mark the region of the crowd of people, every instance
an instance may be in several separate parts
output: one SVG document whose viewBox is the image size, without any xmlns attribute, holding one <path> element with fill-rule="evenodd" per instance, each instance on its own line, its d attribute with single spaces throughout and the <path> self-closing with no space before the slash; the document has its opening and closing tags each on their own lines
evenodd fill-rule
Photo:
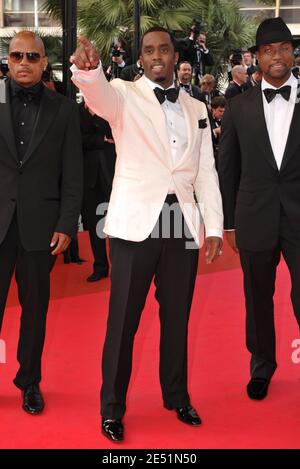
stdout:
<svg viewBox="0 0 300 469">
<path fill-rule="evenodd" d="M 164 408 L 174 411 L 180 421 L 191 426 L 201 425 L 201 418 L 190 402 L 187 374 L 187 347 L 188 325 L 198 264 L 198 250 L 204 243 L 206 263 L 215 262 L 222 253 L 223 228 L 232 249 L 239 253 L 244 276 L 247 320 L 246 337 L 251 359 L 247 394 L 253 400 L 265 399 L 276 365 L 273 294 L 275 287 L 276 268 L 282 253 L 290 272 L 292 284 L 291 298 L 297 322 L 300 326 L 299 255 L 300 250 L 299 147 L 299 61 L 293 52 L 299 44 L 281 18 L 263 20 L 257 31 L 255 45 L 246 52 L 235 52 L 231 58 L 231 80 L 223 94 L 217 85 L 219 79 L 206 71 L 214 63 L 203 32 L 193 30 L 182 46 L 186 57 L 180 57 L 172 33 L 159 26 L 146 31 L 142 37 L 140 59 L 134 64 L 126 64 L 126 52 L 121 40 L 113 49 L 111 67 L 104 69 L 99 51 L 86 38 L 80 38 L 78 48 L 71 57 L 73 81 L 85 98 L 79 106 L 56 91 L 47 78 L 48 62 L 43 42 L 34 32 L 18 32 L 10 43 L 4 88 L 4 97 L 0 105 L 0 279 L 0 323 L 1 327 L 11 278 L 15 270 L 22 313 L 18 351 L 19 369 L 13 383 L 22 390 L 22 407 L 30 415 L 43 412 L 44 400 L 39 385 L 42 376 L 41 363 L 50 293 L 50 273 L 57 255 L 66 251 L 76 239 L 79 213 L 88 232 L 94 259 L 93 271 L 87 280 L 94 283 L 111 274 L 111 288 L 107 328 L 102 360 L 101 414 L 103 434 L 113 442 L 123 441 L 127 393 L 131 372 L 134 339 L 151 283 L 154 278 L 161 327 L 160 350 L 160 381 Z M 109 238 L 109 257 L 107 253 L 106 234 Z M 98 210 L 106 204 L 108 209 Z"/>
</svg>

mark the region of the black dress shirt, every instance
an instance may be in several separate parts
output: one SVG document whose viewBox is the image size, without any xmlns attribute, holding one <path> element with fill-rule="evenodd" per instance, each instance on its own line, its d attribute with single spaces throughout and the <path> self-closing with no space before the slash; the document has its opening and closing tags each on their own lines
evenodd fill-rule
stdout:
<svg viewBox="0 0 300 469">
<path fill-rule="evenodd" d="M 28 148 L 37 117 L 44 86 L 42 82 L 40 82 L 29 88 L 25 88 L 19 85 L 14 80 L 10 80 L 10 95 L 12 114 L 12 120 L 15 138 L 16 146 L 20 162 L 22 162 Z"/>
</svg>

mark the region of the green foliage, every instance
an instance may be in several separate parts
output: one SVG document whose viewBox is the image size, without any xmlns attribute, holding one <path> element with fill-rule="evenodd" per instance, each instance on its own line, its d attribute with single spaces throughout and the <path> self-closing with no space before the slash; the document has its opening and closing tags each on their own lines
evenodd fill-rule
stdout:
<svg viewBox="0 0 300 469">
<path fill-rule="evenodd" d="M 222 72 L 224 63 L 228 58 L 233 49 L 247 47 L 252 44 L 255 36 L 256 24 L 255 20 L 244 17 L 239 10 L 240 5 L 238 0 L 141 0 L 141 33 L 153 26 L 158 24 L 176 32 L 182 36 L 187 35 L 188 28 L 192 23 L 194 18 L 201 20 L 208 37 L 207 43 L 214 57 L 215 63 L 211 73 L 218 74 Z M 121 37 L 127 44 L 127 49 L 131 50 L 131 45 L 133 41 L 134 23 L 134 0 L 78 0 L 78 24 L 82 34 L 92 40 L 101 51 L 104 61 L 108 61 L 112 43 L 116 37 Z M 44 6 L 49 13 L 57 19 L 61 16 L 60 0 L 46 0 Z"/>
</svg>

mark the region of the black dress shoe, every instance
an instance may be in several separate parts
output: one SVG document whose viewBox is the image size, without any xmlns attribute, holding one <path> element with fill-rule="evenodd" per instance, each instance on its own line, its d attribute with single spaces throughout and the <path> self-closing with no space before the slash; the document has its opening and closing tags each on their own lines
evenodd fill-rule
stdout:
<svg viewBox="0 0 300 469">
<path fill-rule="evenodd" d="M 197 412 L 191 405 L 187 405 L 187 406 L 175 408 L 174 410 L 176 411 L 178 419 L 184 423 L 194 426 L 198 426 L 202 423 L 200 418 Z M 166 405 L 165 406 L 168 410 L 172 410 L 172 408 Z"/>
<path fill-rule="evenodd" d="M 108 273 L 104 273 L 100 274 L 93 272 L 93 274 L 92 274 L 87 278 L 87 282 L 94 282 L 99 281 L 104 278 L 108 277 Z"/>
<path fill-rule="evenodd" d="M 103 419 L 102 422 L 102 434 L 112 441 L 115 442 L 119 442 L 123 441 L 124 437 L 124 428 L 122 423 L 120 419 L 115 420 L 113 419 Z"/>
<path fill-rule="evenodd" d="M 265 398 L 267 396 L 269 384 L 270 384 L 270 380 L 263 378 L 251 378 L 247 386 L 247 393 L 249 397 L 250 398 L 256 400 L 261 400 Z"/>
<path fill-rule="evenodd" d="M 34 415 L 40 414 L 43 410 L 45 405 L 43 397 L 39 388 L 39 385 L 35 384 L 27 386 L 22 392 L 23 396 L 23 403 L 22 408 L 28 413 Z"/>
</svg>

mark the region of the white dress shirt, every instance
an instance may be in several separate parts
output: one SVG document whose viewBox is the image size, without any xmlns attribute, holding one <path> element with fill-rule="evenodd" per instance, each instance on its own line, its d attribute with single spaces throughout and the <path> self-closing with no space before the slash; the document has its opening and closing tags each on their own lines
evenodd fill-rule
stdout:
<svg viewBox="0 0 300 469">
<path fill-rule="evenodd" d="M 287 142 L 295 105 L 297 96 L 297 90 L 298 82 L 292 73 L 290 77 L 282 86 L 291 86 L 291 95 L 289 101 L 285 100 L 280 94 L 276 95 L 274 99 L 269 103 L 267 101 L 263 92 L 265 88 L 278 89 L 270 84 L 263 78 L 262 82 L 263 104 L 266 123 L 271 145 L 278 169 L 280 170 L 281 165 Z"/>
<path fill-rule="evenodd" d="M 188 145 L 187 128 L 185 120 L 183 111 L 180 104 L 178 100 L 174 103 L 171 102 L 166 99 L 161 105 L 161 107 L 165 115 L 167 131 L 169 138 L 172 159 L 174 167 L 178 163 L 185 151 Z M 146 81 L 153 90 L 156 88 L 164 89 L 163 87 L 156 83 L 145 77 Z M 168 192 L 171 193 L 175 193 L 175 188 L 172 182 Z M 175 88 L 174 84 L 167 89 Z"/>
</svg>

